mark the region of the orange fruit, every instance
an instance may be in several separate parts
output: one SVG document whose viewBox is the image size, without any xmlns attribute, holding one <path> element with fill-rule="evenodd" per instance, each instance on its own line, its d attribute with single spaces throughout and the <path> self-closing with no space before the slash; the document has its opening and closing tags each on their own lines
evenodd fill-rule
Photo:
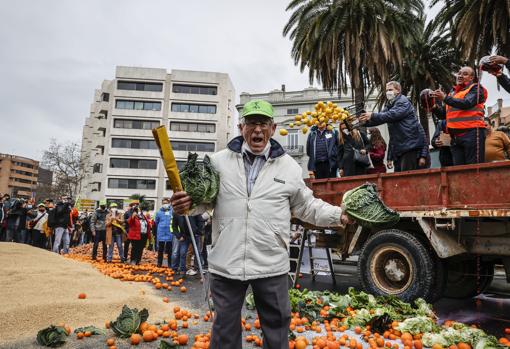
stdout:
<svg viewBox="0 0 510 349">
<path fill-rule="evenodd" d="M 145 342 L 149 342 L 153 340 L 154 340 L 154 334 L 151 330 L 147 330 L 143 332 L 143 339 Z"/>
<path fill-rule="evenodd" d="M 142 339 L 142 337 L 138 334 L 132 334 L 130 338 L 131 345 L 136 345 L 140 344 L 140 343 Z"/>
<path fill-rule="evenodd" d="M 179 345 L 187 345 L 189 339 L 187 335 L 186 334 L 182 334 L 178 336 L 177 339 Z"/>
<path fill-rule="evenodd" d="M 115 343 L 115 339 L 113 338 L 109 338 L 108 340 L 107 338 L 106 344 L 109 346 L 113 346 Z"/>
<path fill-rule="evenodd" d="M 467 343 L 461 342 L 457 344 L 458 348 L 459 349 L 471 349 L 471 345 Z"/>
<path fill-rule="evenodd" d="M 77 339 L 83 339 L 84 335 L 84 333 L 80 332 L 78 332 L 77 335 Z"/>
<path fill-rule="evenodd" d="M 85 331 L 87 332 L 84 332 L 84 336 L 87 337 L 89 337 L 93 334 L 89 331 Z"/>
<path fill-rule="evenodd" d="M 163 300 L 163 302 L 168 303 L 169 302 L 169 298 L 168 297 L 164 297 Z"/>
<path fill-rule="evenodd" d="M 295 341 L 295 343 L 294 348 L 297 349 L 306 349 L 307 345 L 307 343 L 306 341 L 302 339 L 299 339 Z"/>
<path fill-rule="evenodd" d="M 423 349 L 423 345 L 421 341 L 422 340 L 414 340 L 413 343 L 415 349 Z"/>
<path fill-rule="evenodd" d="M 180 292 L 184 293 L 187 292 L 187 288 L 185 286 L 181 286 L 180 288 Z"/>
<path fill-rule="evenodd" d="M 433 349 L 443 349 L 443 346 L 439 344 L 438 345 L 437 343 L 433 345 L 432 348 Z"/>
<path fill-rule="evenodd" d="M 79 299 L 85 299 L 87 297 L 85 293 L 80 293 L 78 296 Z"/>
</svg>

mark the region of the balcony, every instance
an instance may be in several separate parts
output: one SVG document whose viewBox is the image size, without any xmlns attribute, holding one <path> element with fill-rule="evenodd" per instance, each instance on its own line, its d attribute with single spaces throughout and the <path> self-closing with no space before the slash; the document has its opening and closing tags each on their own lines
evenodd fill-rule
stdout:
<svg viewBox="0 0 510 349">
<path fill-rule="evenodd" d="M 302 145 L 297 145 L 293 146 L 284 146 L 285 151 L 291 156 L 297 156 L 297 157 L 305 155 L 304 154 L 304 146 Z"/>
</svg>

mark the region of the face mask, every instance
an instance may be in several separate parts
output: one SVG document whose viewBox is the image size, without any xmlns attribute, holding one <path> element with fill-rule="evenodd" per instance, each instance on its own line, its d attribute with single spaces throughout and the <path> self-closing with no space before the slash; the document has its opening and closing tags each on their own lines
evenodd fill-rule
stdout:
<svg viewBox="0 0 510 349">
<path fill-rule="evenodd" d="M 343 129 L 342 131 L 345 135 L 349 135 L 349 130 L 347 129 Z"/>
<path fill-rule="evenodd" d="M 392 101 L 395 97 L 396 96 L 394 92 L 392 91 L 387 91 L 386 94 L 386 98 L 390 101 Z"/>
<path fill-rule="evenodd" d="M 168 204 L 164 204 L 161 206 L 165 209 L 169 209 L 170 205 Z"/>
<path fill-rule="evenodd" d="M 27 206 L 28 209 L 32 209 L 33 206 L 31 205 L 27 205 Z"/>
</svg>

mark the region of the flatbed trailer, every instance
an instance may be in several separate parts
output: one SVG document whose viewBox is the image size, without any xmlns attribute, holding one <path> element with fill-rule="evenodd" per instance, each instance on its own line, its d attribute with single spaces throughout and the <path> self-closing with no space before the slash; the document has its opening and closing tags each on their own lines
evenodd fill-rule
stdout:
<svg viewBox="0 0 510 349">
<path fill-rule="evenodd" d="M 328 227 L 338 232 L 335 247 L 339 250 L 343 260 L 352 255 L 358 255 L 358 271 L 361 284 L 368 291 L 375 294 L 392 294 L 408 300 L 420 297 L 433 301 L 443 296 L 458 298 L 472 297 L 484 291 L 492 281 L 495 264 L 504 265 L 507 281 L 510 282 L 510 161 L 401 172 L 319 180 L 306 180 L 307 184 L 313 191 L 315 196 L 335 205 L 341 205 L 343 195 L 346 191 L 368 182 L 375 183 L 380 196 L 386 205 L 399 212 L 401 219 L 396 225 L 388 229 L 368 229 L 355 225 L 344 228 Z M 320 229 L 320 227 L 305 226 L 309 229 Z"/>
</svg>

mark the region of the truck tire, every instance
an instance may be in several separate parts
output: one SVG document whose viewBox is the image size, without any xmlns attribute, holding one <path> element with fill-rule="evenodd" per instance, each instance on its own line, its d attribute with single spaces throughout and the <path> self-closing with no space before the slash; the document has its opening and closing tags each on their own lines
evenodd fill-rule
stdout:
<svg viewBox="0 0 510 349">
<path fill-rule="evenodd" d="M 446 264 L 447 270 L 447 283 L 445 293 L 444 292 L 445 297 L 460 299 L 470 298 L 478 295 L 483 292 L 488 288 L 492 281 L 494 273 L 494 264 L 487 262 L 480 262 L 480 270 L 478 274 L 477 261 L 473 257 L 472 259 L 452 260 L 448 260 Z"/>
<path fill-rule="evenodd" d="M 364 245 L 360 253 L 358 264 L 358 273 L 362 287 L 368 292 L 377 295 L 394 295 L 408 302 L 420 297 L 429 299 L 434 283 L 434 265 L 432 257 L 425 245 L 412 234 L 396 229 L 381 230 L 370 237 Z"/>
<path fill-rule="evenodd" d="M 434 284 L 431 290 L 429 295 L 425 298 L 429 303 L 433 303 L 442 298 L 446 289 L 447 281 L 447 272 L 445 263 L 442 259 L 437 256 L 435 252 L 431 252 L 431 256 L 434 263 L 434 271 L 433 269 L 434 277 Z"/>
</svg>

